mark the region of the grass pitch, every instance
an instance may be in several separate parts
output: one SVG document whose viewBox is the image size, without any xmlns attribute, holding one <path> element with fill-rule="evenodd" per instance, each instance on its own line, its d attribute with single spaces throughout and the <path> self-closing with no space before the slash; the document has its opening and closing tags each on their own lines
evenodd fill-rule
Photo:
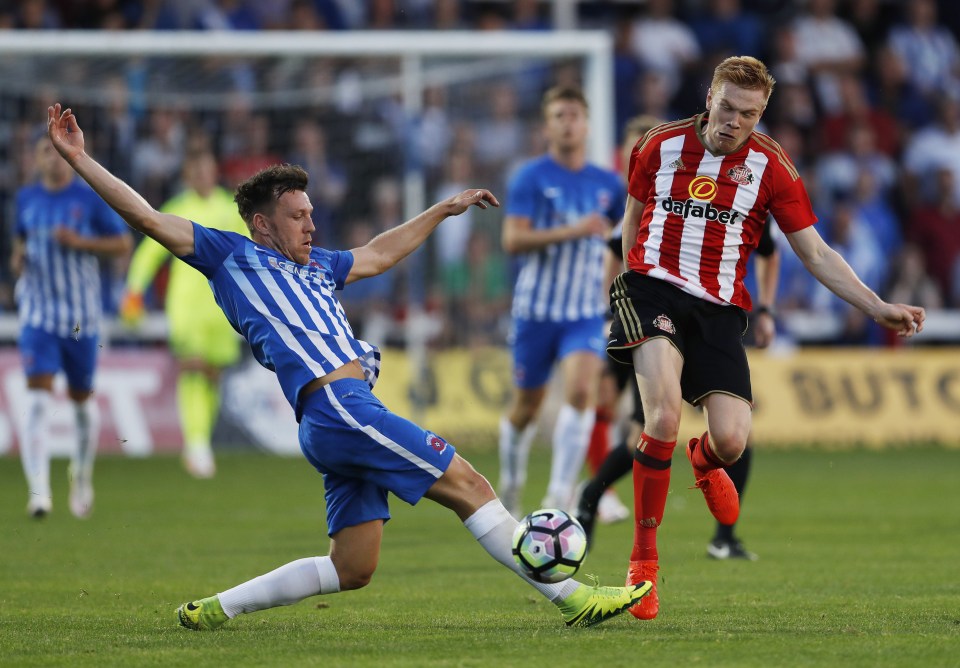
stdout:
<svg viewBox="0 0 960 668">
<path fill-rule="evenodd" d="M 882 452 L 757 452 L 739 529 L 748 547 L 761 555 L 758 563 L 713 562 L 704 555 L 713 524 L 685 460 L 677 458 L 661 539 L 661 615 L 644 624 L 627 615 L 592 630 L 565 629 L 555 608 L 488 557 L 451 513 L 425 500 L 416 509 L 392 498 L 393 519 L 386 528 L 380 566 L 372 584 L 365 590 L 309 599 L 299 604 L 238 618 L 216 633 L 196 633 L 177 628 L 174 611 L 179 603 L 222 590 L 299 557 L 327 553 L 321 479 L 304 460 L 247 455 L 221 456 L 216 480 L 190 480 L 172 457 L 143 460 L 103 458 L 97 463 L 95 515 L 88 521 L 76 521 L 67 511 L 65 461 L 54 461 L 54 514 L 39 523 L 25 517 L 26 490 L 17 458 L 0 458 L 0 666 L 212 665 L 247 666 L 735 666 L 957 666 L 960 660 L 960 522 L 959 451 L 925 449 Z M 583 571 L 613 585 L 622 582 L 633 532 L 629 523 L 600 527 Z M 535 450 L 527 499 L 531 510 L 545 487 L 548 454 Z M 463 452 L 480 471 L 495 479 L 496 461 L 493 452 Z M 620 484 L 621 497 L 629 499 L 629 486 Z"/>
</svg>

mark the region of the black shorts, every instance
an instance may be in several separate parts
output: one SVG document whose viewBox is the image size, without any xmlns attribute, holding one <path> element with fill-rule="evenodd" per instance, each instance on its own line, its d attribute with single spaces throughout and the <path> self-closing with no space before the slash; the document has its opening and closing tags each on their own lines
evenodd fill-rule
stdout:
<svg viewBox="0 0 960 668">
<path fill-rule="evenodd" d="M 677 349 L 683 358 L 681 388 L 684 400 L 697 406 L 707 394 L 721 392 L 741 398 L 752 404 L 752 394 L 748 362 L 743 343 L 743 336 L 747 326 L 747 313 L 739 307 L 718 305 L 691 295 L 664 281 L 630 271 L 616 277 L 610 291 L 613 320 L 607 354 L 622 364 L 632 365 L 632 349 L 653 338 L 667 338 Z"/>
<path fill-rule="evenodd" d="M 610 355 L 608 358 L 608 369 L 615 379 L 618 392 L 618 397 L 629 386 L 631 390 L 633 401 L 633 411 L 630 418 L 641 425 L 645 423 L 644 413 L 638 387 L 631 363 L 625 364 L 620 363 Z"/>
</svg>

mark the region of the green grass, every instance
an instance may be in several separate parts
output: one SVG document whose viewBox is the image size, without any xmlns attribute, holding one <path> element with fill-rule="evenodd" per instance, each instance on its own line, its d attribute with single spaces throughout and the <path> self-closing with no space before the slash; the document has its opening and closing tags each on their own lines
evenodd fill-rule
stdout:
<svg viewBox="0 0 960 668">
<path fill-rule="evenodd" d="M 296 558 L 326 553 L 321 480 L 303 460 L 250 455 L 221 457 L 218 477 L 210 482 L 189 480 L 173 457 L 144 460 L 105 458 L 98 462 L 96 513 L 85 523 L 72 518 L 66 508 L 65 462 L 54 462 L 54 515 L 39 523 L 24 516 L 25 488 L 17 459 L 0 458 L 0 666 L 207 665 L 254 666 L 712 666 L 956 666 L 960 661 L 960 488 L 956 481 L 960 452 L 926 449 L 883 452 L 758 452 L 740 527 L 748 546 L 762 556 L 756 563 L 712 562 L 704 554 L 713 526 L 684 458 L 678 458 L 661 538 L 661 616 L 643 624 L 627 615 L 596 629 L 566 630 L 553 606 L 489 559 L 451 513 L 426 501 L 414 509 L 394 499 L 378 571 L 370 587 L 242 617 L 215 633 L 193 633 L 176 627 L 174 609 L 183 601 L 219 591 Z M 621 583 L 633 531 L 627 523 L 600 527 L 584 570 L 611 584 Z M 545 486 L 546 453 L 537 451 L 527 501 L 534 504 Z M 496 472 L 495 454 L 465 453 L 488 476 Z"/>
</svg>

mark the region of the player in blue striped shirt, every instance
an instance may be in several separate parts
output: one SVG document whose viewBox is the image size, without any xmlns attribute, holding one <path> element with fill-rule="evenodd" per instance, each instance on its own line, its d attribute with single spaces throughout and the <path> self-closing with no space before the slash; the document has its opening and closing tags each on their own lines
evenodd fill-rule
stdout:
<svg viewBox="0 0 960 668">
<path fill-rule="evenodd" d="M 491 486 L 444 439 L 388 411 L 371 392 L 380 370 L 377 349 L 355 338 L 334 292 L 352 281 L 382 274 L 416 249 L 445 218 L 461 214 L 471 206 L 500 205 L 489 191 L 471 189 L 444 200 L 407 222 L 378 235 L 366 245 L 344 252 L 312 248 L 312 206 L 306 193 L 308 176 L 299 166 L 270 166 L 238 186 L 235 201 L 252 237 L 206 228 L 171 214 L 160 213 L 84 152 L 84 139 L 73 113 L 57 105 L 48 109 L 49 136 L 59 152 L 131 226 L 154 239 L 204 274 L 228 320 L 247 339 L 259 363 L 275 372 L 300 424 L 299 437 L 302 453 L 324 477 L 330 550 L 329 556 L 301 558 L 219 594 L 182 605 L 177 611 L 180 624 L 193 630 L 213 630 L 238 614 L 295 603 L 309 596 L 360 588 L 368 584 L 377 565 L 384 523 L 390 518 L 387 502 L 388 491 L 412 505 L 425 497 L 453 510 L 492 557 L 524 578 L 511 553 L 512 535 L 518 524 L 497 498 Z M 625 587 L 586 586 L 572 580 L 549 585 L 524 579 L 558 606 L 568 626 L 589 626 L 611 618 L 643 598 L 650 584 Z"/>
<path fill-rule="evenodd" d="M 85 183 L 76 177 L 71 168 L 54 149 L 45 135 L 35 145 L 35 158 L 40 177 L 37 183 L 20 188 L 16 200 L 16 217 L 11 266 L 19 278 L 16 288 L 20 329 L 18 344 L 27 381 L 27 408 L 20 436 L 21 459 L 29 490 L 27 513 L 40 519 L 53 509 L 50 484 L 49 423 L 54 377 L 61 369 L 66 374 L 69 396 L 74 406 L 76 421 L 76 446 L 71 457 L 69 506 L 75 517 L 86 518 L 93 508 L 92 470 L 99 436 L 99 411 L 95 400 L 91 399 L 97 354 L 102 299 L 98 256 L 117 256 L 129 252 L 132 242 L 123 220 Z"/>
<path fill-rule="evenodd" d="M 513 403 L 500 425 L 500 495 L 507 507 L 518 517 L 529 449 L 535 433 L 535 424 L 553 366 L 559 360 L 565 396 L 553 432 L 551 474 L 544 506 L 569 509 L 578 475 L 583 464 L 595 418 L 594 408 L 600 375 L 604 365 L 606 341 L 604 323 L 606 308 L 604 273 L 605 237 L 623 215 L 627 192 L 618 174 L 587 162 L 588 103 L 580 90 L 558 87 L 547 90 L 541 103 L 549 152 L 524 164 L 510 181 L 502 240 L 505 251 L 517 255 L 521 266 L 514 291 L 512 345 L 515 393 Z"/>
</svg>

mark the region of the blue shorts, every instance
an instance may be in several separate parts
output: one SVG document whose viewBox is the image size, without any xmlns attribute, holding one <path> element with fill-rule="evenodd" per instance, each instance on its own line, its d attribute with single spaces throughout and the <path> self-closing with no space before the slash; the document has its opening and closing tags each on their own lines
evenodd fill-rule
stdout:
<svg viewBox="0 0 960 668">
<path fill-rule="evenodd" d="M 574 352 L 587 351 L 592 352 L 602 359 L 606 356 L 606 344 L 603 317 L 564 322 L 558 322 L 515 319 L 511 343 L 514 364 L 513 369 L 515 386 L 528 390 L 546 385 L 555 362 Z"/>
<path fill-rule="evenodd" d="M 34 327 L 26 326 L 21 329 L 18 343 L 25 375 L 29 377 L 47 374 L 55 374 L 61 370 L 65 372 L 69 388 L 78 391 L 90 391 L 93 387 L 93 379 L 99 346 L 97 336 L 62 337 Z"/>
<path fill-rule="evenodd" d="M 346 378 L 335 381 L 303 398 L 299 437 L 301 450 L 308 460 L 324 477 L 328 532 L 332 536 L 342 529 L 376 519 L 389 520 L 388 491 L 410 504 L 416 504 L 448 468 L 455 453 L 454 447 L 440 437 L 389 411 L 373 394 L 364 380 Z"/>
</svg>

